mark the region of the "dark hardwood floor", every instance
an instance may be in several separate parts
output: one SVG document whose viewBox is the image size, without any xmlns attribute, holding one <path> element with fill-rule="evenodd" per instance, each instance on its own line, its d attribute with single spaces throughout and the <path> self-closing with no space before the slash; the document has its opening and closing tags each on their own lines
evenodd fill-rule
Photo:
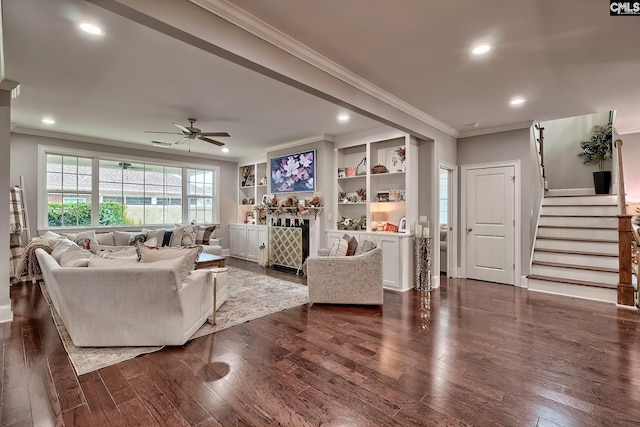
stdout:
<svg viewBox="0 0 640 427">
<path fill-rule="evenodd" d="M 2 371 L 0 417 L 2 426 L 56 425 L 77 426 L 319 426 L 492 425 L 509 426 L 640 425 L 640 316 L 635 312 L 607 304 L 527 292 L 519 288 L 466 280 L 447 280 L 438 290 L 426 294 L 385 292 L 384 307 L 299 306 L 192 341 L 183 347 L 172 347 L 78 377 L 73 372 L 38 286 L 20 285 L 11 289 L 15 321 L 0 326 Z M 230 265 L 261 271 L 255 264 L 231 260 Z M 269 271 L 274 275 L 303 280 L 294 276 Z"/>
</svg>

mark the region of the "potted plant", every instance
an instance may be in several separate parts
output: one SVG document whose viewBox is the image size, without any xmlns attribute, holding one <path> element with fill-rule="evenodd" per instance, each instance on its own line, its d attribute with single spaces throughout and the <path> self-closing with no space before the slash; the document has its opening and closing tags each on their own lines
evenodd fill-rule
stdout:
<svg viewBox="0 0 640 427">
<path fill-rule="evenodd" d="M 580 142 L 580 147 L 582 152 L 577 155 L 582 158 L 584 164 L 597 164 L 599 169 L 597 172 L 593 172 L 595 190 L 596 194 L 608 194 L 611 181 L 611 171 L 604 171 L 604 165 L 605 161 L 612 159 L 612 123 L 602 126 L 598 125 L 594 126 L 592 135 L 589 140 Z"/>
</svg>

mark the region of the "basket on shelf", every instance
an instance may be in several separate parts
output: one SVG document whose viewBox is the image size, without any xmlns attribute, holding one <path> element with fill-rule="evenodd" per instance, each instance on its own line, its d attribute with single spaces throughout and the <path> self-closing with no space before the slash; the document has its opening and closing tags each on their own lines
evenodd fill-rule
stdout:
<svg viewBox="0 0 640 427">
<path fill-rule="evenodd" d="M 389 172 L 386 166 L 378 164 L 372 167 L 372 174 L 376 174 L 387 173 Z"/>
</svg>

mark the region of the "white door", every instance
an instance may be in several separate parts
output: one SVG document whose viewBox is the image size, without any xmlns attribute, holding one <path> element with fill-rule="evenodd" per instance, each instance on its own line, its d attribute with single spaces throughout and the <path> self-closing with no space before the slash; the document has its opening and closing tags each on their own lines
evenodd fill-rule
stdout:
<svg viewBox="0 0 640 427">
<path fill-rule="evenodd" d="M 466 173 L 466 224 L 467 230 L 463 231 L 466 235 L 466 270 L 467 278 L 514 285 L 515 281 L 514 248 L 514 231 L 515 227 L 514 204 L 515 170 L 512 166 L 468 169 Z"/>
</svg>

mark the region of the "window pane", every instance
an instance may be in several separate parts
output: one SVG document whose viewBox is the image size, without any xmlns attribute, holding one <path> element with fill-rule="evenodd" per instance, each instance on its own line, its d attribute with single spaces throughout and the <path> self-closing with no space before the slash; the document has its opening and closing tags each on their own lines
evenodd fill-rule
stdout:
<svg viewBox="0 0 640 427">
<path fill-rule="evenodd" d="M 91 226 L 91 194 L 92 190 L 91 173 L 91 158 L 51 154 L 47 154 L 46 158 L 47 164 L 46 186 L 47 194 L 47 226 Z"/>
<path fill-rule="evenodd" d="M 77 190 L 78 188 L 78 178 L 76 174 L 66 173 L 64 173 L 63 176 L 62 180 L 63 184 L 62 186 L 63 190 Z"/>
<path fill-rule="evenodd" d="M 62 157 L 61 155 L 57 155 L 47 154 L 47 171 L 50 172 L 57 172 L 61 173 L 62 171 Z"/>
</svg>

